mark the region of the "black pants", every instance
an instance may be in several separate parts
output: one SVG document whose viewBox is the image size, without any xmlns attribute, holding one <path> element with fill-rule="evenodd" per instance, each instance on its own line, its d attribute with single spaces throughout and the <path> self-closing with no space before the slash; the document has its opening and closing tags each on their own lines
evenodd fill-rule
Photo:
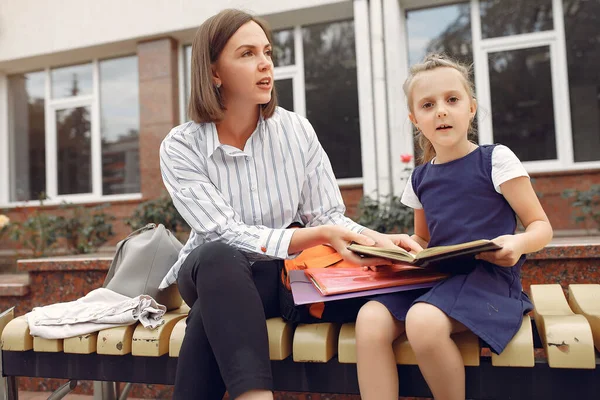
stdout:
<svg viewBox="0 0 600 400">
<path fill-rule="evenodd" d="M 211 242 L 200 246 L 190 253 L 180 270 L 177 281 L 181 295 L 191 309 L 187 319 L 187 326 L 178 361 L 175 384 L 174 399 L 184 399 L 221 400 L 227 388 L 232 400 L 250 389 L 273 390 L 267 331 L 265 320 L 279 315 L 278 286 L 278 272 L 281 261 L 258 262 L 251 266 L 244 254 L 229 245 L 217 242 Z"/>
<path fill-rule="evenodd" d="M 174 399 L 181 400 L 195 399 L 208 400 L 221 400 L 227 388 L 232 400 L 249 390 L 272 390 L 273 386 L 266 325 L 266 318 L 281 316 L 292 319 L 299 314 L 293 312 L 293 301 L 289 292 L 282 291 L 282 302 L 279 297 L 279 273 L 284 261 L 257 262 L 251 266 L 244 254 L 229 245 L 217 242 L 211 242 L 200 246 L 190 253 L 179 271 L 177 283 L 182 297 L 191 308 L 187 321 L 186 331 L 179 356 L 175 382 Z M 366 299 L 351 299 L 342 301 L 328 302 L 320 322 L 346 322 L 355 320 L 359 309 Z M 294 322 L 317 322 L 301 318 Z"/>
</svg>

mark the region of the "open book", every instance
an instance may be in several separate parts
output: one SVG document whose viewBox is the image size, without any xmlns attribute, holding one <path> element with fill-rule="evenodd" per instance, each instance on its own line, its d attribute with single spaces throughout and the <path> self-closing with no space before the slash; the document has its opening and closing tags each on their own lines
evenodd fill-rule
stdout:
<svg viewBox="0 0 600 400">
<path fill-rule="evenodd" d="M 361 267 L 351 268 L 317 268 L 304 270 L 304 272 L 314 286 L 322 296 L 327 296 L 348 293 L 359 293 L 365 291 L 371 291 L 375 289 L 380 289 L 396 287 L 394 291 L 411 290 L 432 286 L 437 282 L 446 278 L 448 275 L 442 273 L 409 266 L 388 266 L 380 268 L 378 271 L 365 271 Z"/>
<path fill-rule="evenodd" d="M 379 257 L 410 264 L 416 266 L 420 266 L 424 267 L 431 263 L 448 259 L 475 255 L 481 252 L 500 249 L 500 246 L 489 240 L 484 239 L 453 245 L 427 248 L 416 254 L 413 254 L 401 248 L 393 249 L 381 248 L 361 245 L 354 243 L 348 246 L 348 249 L 360 255 Z"/>
</svg>

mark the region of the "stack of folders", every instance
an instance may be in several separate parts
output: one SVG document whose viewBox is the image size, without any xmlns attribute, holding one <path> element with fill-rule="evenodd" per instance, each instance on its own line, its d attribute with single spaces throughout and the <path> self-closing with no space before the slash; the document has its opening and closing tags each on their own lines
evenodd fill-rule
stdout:
<svg viewBox="0 0 600 400">
<path fill-rule="evenodd" d="M 364 257 L 378 257 L 390 259 L 400 264 L 380 267 L 377 271 L 365 270 L 361 267 L 351 268 L 319 268 L 290 271 L 290 279 L 294 301 L 296 305 L 358 297 L 362 297 L 395 292 L 428 288 L 432 287 L 440 281 L 448 277 L 447 273 L 441 272 L 434 267 L 441 261 L 457 258 L 469 258 L 481 252 L 500 249 L 501 247 L 489 240 L 478 240 L 476 241 L 449 246 L 441 246 L 428 248 L 416 254 L 410 253 L 400 248 L 396 249 L 388 249 L 352 244 L 347 248 Z"/>
</svg>

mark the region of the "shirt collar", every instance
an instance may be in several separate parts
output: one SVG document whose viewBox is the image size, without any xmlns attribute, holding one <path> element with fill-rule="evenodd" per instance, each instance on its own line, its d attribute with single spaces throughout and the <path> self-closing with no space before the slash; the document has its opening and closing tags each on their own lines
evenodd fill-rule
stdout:
<svg viewBox="0 0 600 400">
<path fill-rule="evenodd" d="M 215 122 L 207 123 L 206 132 L 206 142 L 207 158 L 210 158 L 218 148 L 225 146 L 220 142 Z M 266 127 L 265 120 L 261 112 L 259 115 L 259 119 L 256 127 L 254 131 L 250 137 L 247 142 L 247 147 L 251 140 L 256 136 L 261 139 L 265 139 L 264 138 Z M 249 155 L 245 152 L 238 149 L 235 149 L 235 151 L 226 151 L 232 155 Z M 232 149 L 232 147 L 228 146 Z"/>
</svg>

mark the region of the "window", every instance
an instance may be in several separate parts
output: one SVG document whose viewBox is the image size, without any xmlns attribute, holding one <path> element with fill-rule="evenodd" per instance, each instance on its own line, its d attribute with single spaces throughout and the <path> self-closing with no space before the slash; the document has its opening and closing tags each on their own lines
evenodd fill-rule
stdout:
<svg viewBox="0 0 600 400">
<path fill-rule="evenodd" d="M 473 63 L 470 9 L 469 2 L 438 7 L 416 10 L 410 10 L 406 12 L 407 26 L 409 66 L 419 62 L 429 53 L 442 53 L 469 65 Z"/>
<path fill-rule="evenodd" d="M 409 55 L 409 63 L 413 64 L 428 52 L 444 52 L 467 63 L 473 62 L 478 104 L 478 132 L 481 143 L 502 143 L 510 147 L 521 159 L 531 172 L 597 167 L 600 160 L 600 73 L 596 67 L 600 62 L 600 2 L 581 0 L 480 0 L 440 6 L 436 0 L 434 7 L 405 10 L 407 38 L 406 48 Z M 400 1 L 422 8 L 421 2 Z"/>
<path fill-rule="evenodd" d="M 552 0 L 480 0 L 479 4 L 481 20 L 481 33 L 483 39 L 497 37 L 508 36 L 550 30 L 554 29 L 552 13 Z"/>
<path fill-rule="evenodd" d="M 303 29 L 304 61 L 307 117 L 314 127 L 319 139 L 330 159 L 337 178 L 352 178 L 362 176 L 360 133 L 355 45 L 354 36 L 354 25 L 352 21 L 329 23 L 308 26 Z"/>
<path fill-rule="evenodd" d="M 139 114 L 137 56 L 126 57 L 9 76 L 9 120 L 10 170 L 9 201 L 14 202 L 36 200 L 46 197 L 51 199 L 88 201 L 101 196 L 138 193 L 140 189 L 138 144 Z"/>
<path fill-rule="evenodd" d="M 139 136 L 139 89 L 137 59 L 136 55 L 129 57 L 100 61 L 100 112 L 102 148 L 102 194 L 107 195 L 133 193 L 140 193 Z"/>
<path fill-rule="evenodd" d="M 570 1 L 564 0 L 563 4 L 569 89 L 570 95 L 571 126 L 573 138 L 574 162 L 596 161 L 600 160 L 600 71 L 598 67 L 600 63 L 600 1 Z"/>
<path fill-rule="evenodd" d="M 362 176 L 361 152 L 354 25 L 353 21 L 338 21 L 312 25 L 298 26 L 273 32 L 274 64 L 275 85 L 278 97 L 278 102 L 281 107 L 307 117 L 314 127 L 319 139 L 330 159 L 337 178 L 341 179 L 340 184 L 344 184 L 343 178 L 356 178 Z M 184 46 L 182 50 L 183 54 L 185 79 L 183 86 L 186 105 L 190 94 L 190 80 L 189 67 L 191 60 L 191 46 Z"/>
<path fill-rule="evenodd" d="M 44 118 L 45 102 L 45 86 L 46 76 L 45 72 L 35 72 L 11 76 L 8 81 L 10 96 L 9 111 L 11 134 L 11 139 L 9 143 L 12 166 L 10 180 L 9 197 L 10 201 L 34 200 L 40 198 L 46 191 L 46 185 L 45 122 Z"/>
</svg>

